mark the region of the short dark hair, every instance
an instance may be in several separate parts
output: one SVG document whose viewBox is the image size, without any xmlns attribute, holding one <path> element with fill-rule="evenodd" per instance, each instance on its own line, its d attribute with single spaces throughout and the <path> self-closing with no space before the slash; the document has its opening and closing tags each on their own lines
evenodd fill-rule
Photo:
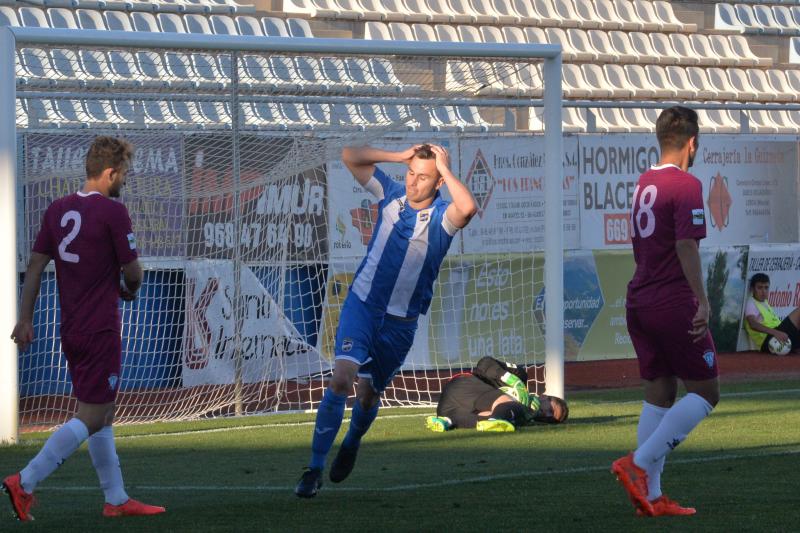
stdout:
<svg viewBox="0 0 800 533">
<path fill-rule="evenodd" d="M 94 140 L 87 153 L 85 166 L 87 177 L 92 178 L 98 176 L 107 168 L 112 168 L 117 171 L 128 170 L 133 153 L 133 148 L 130 143 L 122 139 L 109 136 L 98 136 Z"/>
<path fill-rule="evenodd" d="M 699 132 L 698 119 L 698 115 L 694 110 L 681 106 L 673 106 L 662 111 L 657 120 L 656 125 L 656 135 L 662 152 L 670 150 L 679 150 L 683 148 L 691 137 L 697 137 Z"/>
<path fill-rule="evenodd" d="M 765 283 L 769 284 L 770 280 L 769 276 L 763 273 L 756 273 L 751 277 L 749 286 L 752 291 L 757 283 Z"/>
<path fill-rule="evenodd" d="M 435 159 L 435 154 L 432 150 L 431 144 L 422 144 L 415 149 L 414 156 L 415 157 L 425 160 Z"/>
</svg>

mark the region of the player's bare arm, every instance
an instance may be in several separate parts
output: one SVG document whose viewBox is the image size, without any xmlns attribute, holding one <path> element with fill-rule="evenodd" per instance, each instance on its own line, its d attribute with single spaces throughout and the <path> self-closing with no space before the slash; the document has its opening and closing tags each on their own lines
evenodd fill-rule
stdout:
<svg viewBox="0 0 800 533">
<path fill-rule="evenodd" d="M 34 340 L 33 326 L 32 326 L 34 307 L 40 291 L 42 273 L 51 260 L 49 255 L 33 252 L 26 270 L 24 283 L 22 291 L 22 298 L 19 319 L 13 330 L 11 338 L 24 352 Z"/>
<path fill-rule="evenodd" d="M 365 186 L 372 177 L 377 163 L 407 163 L 411 161 L 419 145 L 414 145 L 405 150 L 398 152 L 388 151 L 367 146 L 359 147 L 347 147 L 342 150 L 342 160 L 360 185 Z"/>
<path fill-rule="evenodd" d="M 782 331 L 776 329 L 770 328 L 759 322 L 756 316 L 749 315 L 745 317 L 745 318 L 752 329 L 756 331 L 770 335 L 776 338 L 781 342 L 785 342 L 789 339 L 789 335 Z"/>
<path fill-rule="evenodd" d="M 477 212 L 477 205 L 473 196 L 467 187 L 454 175 L 450 169 L 450 159 L 449 154 L 443 146 L 431 145 L 431 149 L 436 156 L 436 163 L 437 169 L 444 180 L 444 184 L 447 186 L 453 201 L 447 208 L 445 215 L 450 222 L 458 228 L 462 228 L 466 226 L 470 220 Z"/>
<path fill-rule="evenodd" d="M 681 265 L 682 270 L 693 292 L 699 303 L 697 311 L 693 319 L 690 334 L 695 340 L 699 340 L 704 337 L 708 329 L 710 314 L 710 310 L 708 300 L 703 286 L 702 277 L 702 271 L 698 245 L 695 239 L 683 239 L 676 241 L 675 246 L 676 252 Z"/>
<path fill-rule="evenodd" d="M 143 280 L 143 270 L 137 258 L 136 259 L 121 266 L 122 274 L 122 282 L 120 288 L 120 295 L 123 300 L 128 301 L 134 300 Z"/>
</svg>

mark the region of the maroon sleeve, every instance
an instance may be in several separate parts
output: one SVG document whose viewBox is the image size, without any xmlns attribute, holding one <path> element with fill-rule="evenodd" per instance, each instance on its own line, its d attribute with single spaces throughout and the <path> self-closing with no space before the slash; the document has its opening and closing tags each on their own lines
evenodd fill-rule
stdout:
<svg viewBox="0 0 800 533">
<path fill-rule="evenodd" d="M 138 257 L 137 243 L 133 233 L 131 220 L 126 207 L 120 203 L 115 203 L 109 222 L 109 228 L 115 252 L 120 265 L 126 264 L 134 260 Z"/>
<path fill-rule="evenodd" d="M 706 237 L 706 227 L 701 182 L 693 176 L 688 182 L 677 187 L 677 192 L 675 197 L 673 214 L 676 240 L 689 239 L 701 239 Z"/>
<path fill-rule="evenodd" d="M 32 251 L 38 253 L 50 256 L 51 258 L 55 256 L 56 247 L 54 241 L 54 236 L 51 230 L 51 226 L 49 222 L 51 211 L 48 207 L 42 219 L 42 223 L 32 249 Z"/>
</svg>

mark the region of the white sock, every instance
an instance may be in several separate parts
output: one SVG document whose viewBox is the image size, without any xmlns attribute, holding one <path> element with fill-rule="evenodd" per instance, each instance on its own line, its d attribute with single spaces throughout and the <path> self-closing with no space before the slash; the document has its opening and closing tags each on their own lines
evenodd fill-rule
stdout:
<svg viewBox="0 0 800 533">
<path fill-rule="evenodd" d="M 76 418 L 72 418 L 51 435 L 39 452 L 20 473 L 22 487 L 29 494 L 33 493 L 38 483 L 45 479 L 57 469 L 88 437 L 88 430 L 84 423 Z"/>
<path fill-rule="evenodd" d="M 680 444 L 699 423 L 710 414 L 713 408 L 705 399 L 694 393 L 689 393 L 667 411 L 657 428 L 650 436 L 634 453 L 634 463 L 646 470 L 650 471 L 660 459 L 664 458 L 667 454 Z"/>
<path fill-rule="evenodd" d="M 642 410 L 637 429 L 637 446 L 641 447 L 658 427 L 669 408 L 665 408 L 656 406 L 647 402 L 643 402 Z M 651 468 L 646 470 L 648 475 L 648 499 L 654 500 L 661 496 L 661 475 L 664 465 L 665 457 L 661 457 Z"/>
<path fill-rule="evenodd" d="M 97 473 L 100 485 L 104 493 L 106 503 L 113 505 L 120 505 L 126 502 L 129 498 L 125 490 L 119 461 L 116 451 L 112 426 L 106 426 L 89 438 L 88 446 L 93 465 Z"/>
</svg>

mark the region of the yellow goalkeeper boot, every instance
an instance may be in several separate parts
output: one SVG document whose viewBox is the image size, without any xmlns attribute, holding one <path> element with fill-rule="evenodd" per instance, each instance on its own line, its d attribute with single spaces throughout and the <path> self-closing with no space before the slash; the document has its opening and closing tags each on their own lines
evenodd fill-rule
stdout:
<svg viewBox="0 0 800 533">
<path fill-rule="evenodd" d="M 448 417 L 428 416 L 426 419 L 426 428 L 432 431 L 437 432 L 444 432 L 449 430 L 453 428 L 452 421 Z"/>
<path fill-rule="evenodd" d="M 505 420 L 490 418 L 490 419 L 478 421 L 476 428 L 477 431 L 488 432 L 515 432 L 515 426 L 511 423 Z"/>
</svg>

